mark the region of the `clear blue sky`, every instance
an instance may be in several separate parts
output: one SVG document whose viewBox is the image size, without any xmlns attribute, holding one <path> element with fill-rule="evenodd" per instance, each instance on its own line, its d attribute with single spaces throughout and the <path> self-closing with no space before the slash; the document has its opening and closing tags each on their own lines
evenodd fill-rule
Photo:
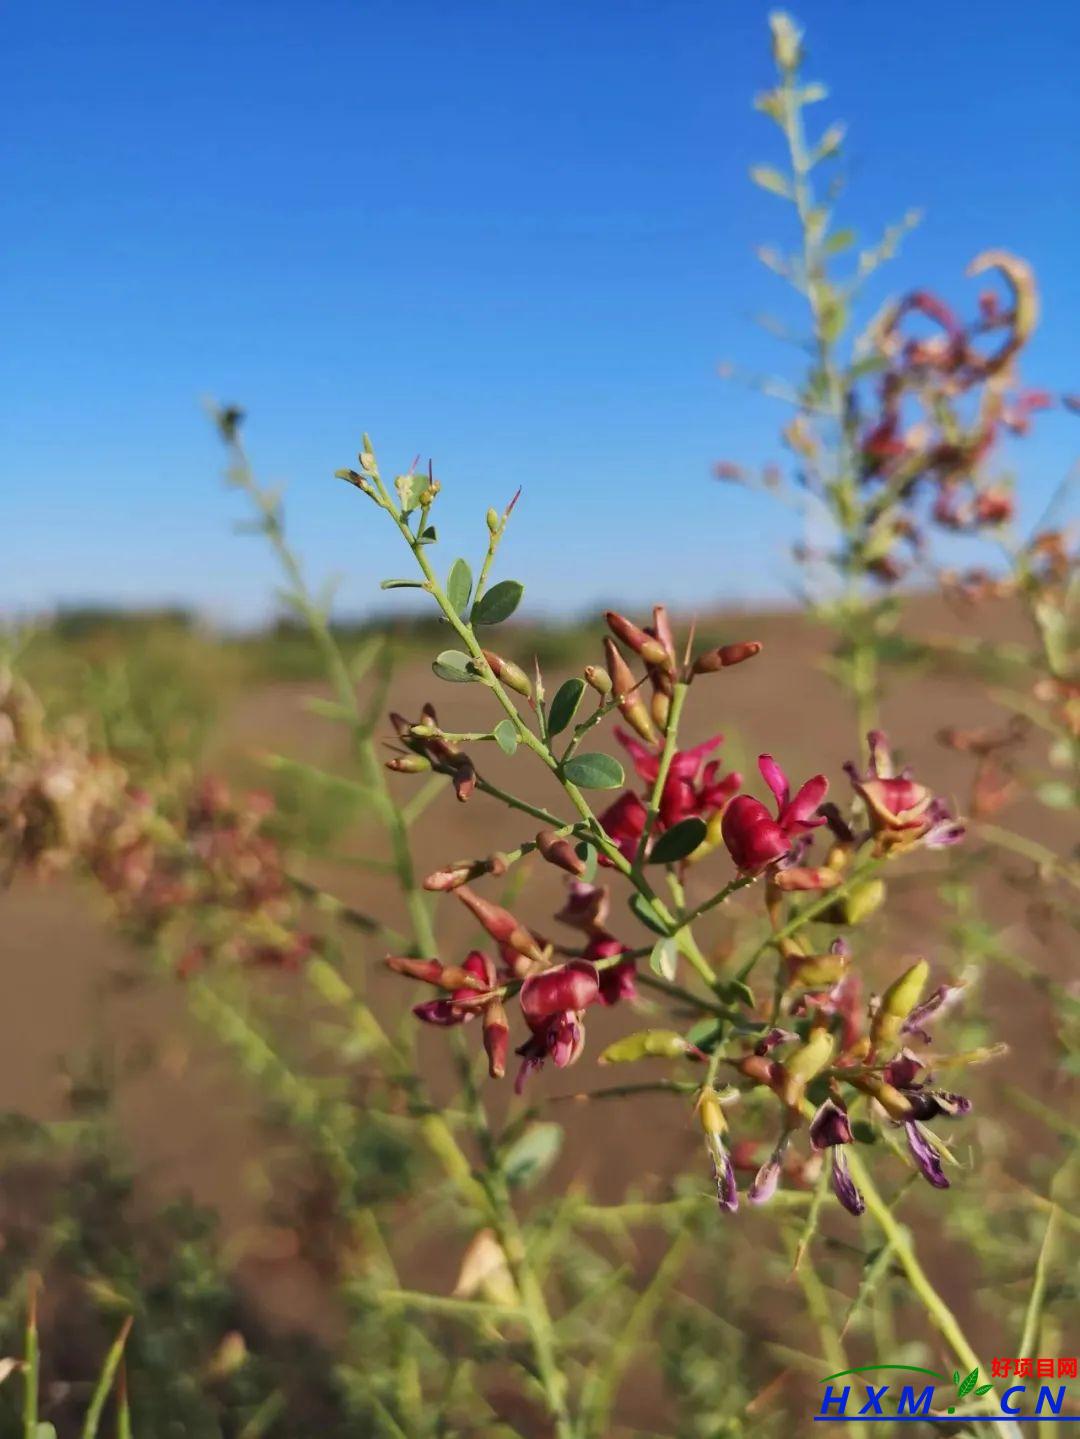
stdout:
<svg viewBox="0 0 1080 1439">
<path fill-rule="evenodd" d="M 751 162 L 779 158 L 779 135 L 750 105 L 770 79 L 765 5 L 743 0 L 395 0 L 40 0 L 3 7 L 0 77 L 8 140 L 0 174 L 4 255 L 0 606 L 36 607 L 75 600 L 194 601 L 220 617 L 248 618 L 266 609 L 273 570 L 258 546 L 229 533 L 238 502 L 219 488 L 220 456 L 198 406 L 205 394 L 245 404 L 250 448 L 265 478 L 287 482 L 291 525 L 314 570 L 343 572 L 345 607 L 368 607 L 377 578 L 402 571 L 372 508 L 330 474 L 353 458 L 362 427 L 371 430 L 387 469 L 431 453 L 444 483 L 442 529 L 454 546 L 482 546 L 483 510 L 525 486 L 506 560 L 538 608 L 575 607 L 608 593 L 705 605 L 718 598 L 780 596 L 791 579 L 784 525 L 766 503 L 709 482 L 714 458 L 773 459 L 778 407 L 718 379 L 717 364 L 730 356 L 755 371 L 790 366 L 795 356 L 754 327 L 755 312 L 791 313 L 788 293 L 752 257 L 756 242 L 789 237 L 787 208 L 746 181 Z M 1031 381 L 1080 389 L 1075 340 L 1080 285 L 1078 195 L 1080 8 L 1072 2 L 905 5 L 814 0 L 791 9 L 807 25 L 812 75 L 829 81 L 833 99 L 817 113 L 849 121 L 847 216 L 867 239 L 910 205 L 927 217 L 885 279 L 888 290 L 923 282 L 965 299 L 964 263 L 983 245 L 1011 247 L 1037 264 L 1047 313 L 1027 369 Z M 1025 507 L 1032 514 L 1070 461 L 1077 423 L 1056 412 L 1025 451 Z"/>
</svg>

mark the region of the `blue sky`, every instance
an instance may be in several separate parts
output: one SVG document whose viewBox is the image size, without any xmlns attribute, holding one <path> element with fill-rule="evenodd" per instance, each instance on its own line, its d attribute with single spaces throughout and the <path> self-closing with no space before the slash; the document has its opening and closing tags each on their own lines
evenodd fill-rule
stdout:
<svg viewBox="0 0 1080 1439">
<path fill-rule="evenodd" d="M 353 458 L 362 428 L 370 429 L 387 470 L 431 453 L 443 482 L 441 529 L 451 550 L 483 547 L 483 511 L 525 486 L 505 558 L 537 609 L 574 609 L 606 594 L 693 604 L 781 596 L 790 584 L 789 525 L 762 500 L 710 482 L 712 460 L 776 458 L 777 405 L 717 377 L 721 360 L 782 372 L 798 358 L 754 326 L 755 313 L 794 314 L 795 299 L 752 258 L 757 242 L 790 238 L 787 208 L 746 181 L 750 163 L 779 159 L 779 133 L 750 106 L 770 78 L 765 6 L 743 0 L 371 0 L 40 1 L 4 7 L 0 72 L 10 139 L 0 170 L 4 238 L 0 607 L 35 608 L 79 600 L 195 602 L 220 619 L 248 620 L 269 607 L 273 567 L 257 545 L 229 533 L 238 502 L 219 487 L 220 455 L 200 410 L 200 396 L 222 396 L 249 409 L 248 443 L 264 479 L 287 482 L 290 525 L 314 572 L 340 571 L 344 608 L 370 609 L 378 579 L 403 569 L 377 513 L 331 474 Z M 828 80 L 833 96 L 817 113 L 848 120 L 846 219 L 868 240 L 911 205 L 926 217 L 876 294 L 924 283 L 964 301 L 966 260 L 985 245 L 1010 247 L 1036 263 L 1047 313 L 1026 369 L 1032 382 L 1080 389 L 1076 358 L 1080 9 L 1071 3 L 906 6 L 815 0 L 792 9 L 807 26 L 811 76 Z M 1023 451 L 1025 510 L 1034 515 L 1072 458 L 1076 422 L 1055 412 Z"/>
</svg>

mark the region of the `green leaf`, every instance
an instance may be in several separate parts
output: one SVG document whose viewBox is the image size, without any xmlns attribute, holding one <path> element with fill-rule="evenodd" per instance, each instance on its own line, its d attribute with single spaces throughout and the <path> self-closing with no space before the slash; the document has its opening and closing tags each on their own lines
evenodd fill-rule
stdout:
<svg viewBox="0 0 1080 1439">
<path fill-rule="evenodd" d="M 779 171 L 772 167 L 762 165 L 758 165 L 751 168 L 750 173 L 751 180 L 760 187 L 783 198 L 790 200 L 793 196 L 789 181 Z"/>
<path fill-rule="evenodd" d="M 447 599 L 457 615 L 464 617 L 471 597 L 473 580 L 470 567 L 465 559 L 457 558 L 453 563 L 449 572 L 446 588 Z"/>
<path fill-rule="evenodd" d="M 561 1148 L 563 1136 L 562 1126 L 553 1122 L 536 1123 L 510 1146 L 503 1156 L 502 1165 L 507 1183 L 513 1186 L 521 1186 L 532 1182 L 539 1178 L 551 1167 Z"/>
<path fill-rule="evenodd" d="M 856 242 L 856 232 L 850 228 L 844 228 L 836 231 L 825 240 L 823 247 L 823 253 L 830 257 L 839 254 L 852 247 Z"/>
<path fill-rule="evenodd" d="M 707 832 L 707 825 L 700 817 L 692 816 L 679 822 L 659 836 L 652 847 L 649 857 L 649 863 L 668 864 L 678 862 L 693 853 L 705 839 Z"/>
<path fill-rule="evenodd" d="M 551 702 L 548 717 L 548 730 L 549 736 L 557 735 L 567 727 L 573 719 L 585 690 L 585 681 L 580 678 L 570 678 L 561 685 Z"/>
<path fill-rule="evenodd" d="M 500 749 L 507 755 L 513 755 L 518 747 L 519 741 L 517 732 L 512 722 L 508 719 L 504 719 L 495 728 L 493 732 L 496 741 Z"/>
<path fill-rule="evenodd" d="M 598 855 L 596 849 L 591 845 L 583 841 L 575 846 L 575 852 L 579 859 L 583 861 L 585 868 L 580 877 L 585 883 L 591 883 L 595 880 L 598 862 Z"/>
<path fill-rule="evenodd" d="M 976 1367 L 969 1373 L 959 1385 L 957 1389 L 957 1397 L 962 1398 L 968 1394 L 977 1384 L 980 1370 Z"/>
<path fill-rule="evenodd" d="M 615 789 L 624 783 L 624 773 L 622 765 L 614 758 L 604 753 L 578 753 L 568 759 L 562 767 L 562 772 L 565 779 L 579 787 L 591 789 Z"/>
<path fill-rule="evenodd" d="M 407 514 L 418 506 L 420 497 L 429 486 L 429 481 L 427 475 L 417 472 L 412 472 L 407 474 L 397 476 L 394 482 L 403 514 Z"/>
<path fill-rule="evenodd" d="M 856 1143 L 871 1144 L 878 1142 L 878 1132 L 873 1125 L 864 1120 L 852 1122 L 852 1133 Z"/>
<path fill-rule="evenodd" d="M 960 1382 L 960 1375 L 958 1370 L 953 1370 L 952 1381 L 954 1386 L 958 1386 Z"/>
<path fill-rule="evenodd" d="M 709 1052 L 716 1041 L 723 1033 L 723 1022 L 713 1016 L 707 1016 L 696 1023 L 687 1033 L 685 1037 L 688 1043 Z"/>
<path fill-rule="evenodd" d="M 454 650 L 448 650 L 439 654 L 433 663 L 432 668 L 435 674 L 443 680 L 458 683 L 474 682 L 477 677 L 472 667 L 473 662 L 467 654 Z"/>
<path fill-rule="evenodd" d="M 630 909 L 643 925 L 657 934 L 666 935 L 666 927 L 656 915 L 650 903 L 642 894 L 635 892 L 631 897 L 629 903 Z"/>
<path fill-rule="evenodd" d="M 993 1388 L 992 1382 L 978 1387 L 974 1391 L 975 1395 L 980 1397 L 990 1392 Z"/>
<path fill-rule="evenodd" d="M 431 544 L 437 542 L 438 537 L 435 525 L 429 525 L 421 532 L 417 542 L 420 546 Z"/>
<path fill-rule="evenodd" d="M 503 622 L 512 615 L 520 603 L 523 593 L 524 587 L 519 581 L 506 580 L 498 583 L 479 598 L 473 606 L 471 617 L 472 624 L 493 625 Z"/>
<path fill-rule="evenodd" d="M 425 582 L 408 579 L 387 579 L 380 583 L 381 590 L 391 590 L 407 588 L 421 589 L 425 588 Z"/>
<path fill-rule="evenodd" d="M 665 937 L 655 944 L 650 954 L 649 961 L 650 969 L 660 977 L 669 982 L 674 980 L 677 972 L 678 952 L 676 941 L 673 937 Z"/>
</svg>

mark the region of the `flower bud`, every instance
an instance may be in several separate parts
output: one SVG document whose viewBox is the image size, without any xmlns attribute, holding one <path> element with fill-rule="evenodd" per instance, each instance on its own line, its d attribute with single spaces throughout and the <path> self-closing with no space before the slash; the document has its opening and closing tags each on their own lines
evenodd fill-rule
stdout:
<svg viewBox="0 0 1080 1439">
<path fill-rule="evenodd" d="M 494 1079 L 502 1078 L 505 1072 L 509 1041 L 509 1026 L 505 1009 L 500 1000 L 494 1000 L 484 1007 L 482 1019 L 482 1037 L 489 1064 L 489 1076 Z"/>
<path fill-rule="evenodd" d="M 417 754 L 396 755 L 385 764 L 388 770 L 399 773 L 416 774 L 428 771 L 432 768 L 431 761 L 423 755 Z"/>
<path fill-rule="evenodd" d="M 492 535 L 496 534 L 499 528 L 500 521 L 497 511 L 492 507 L 486 511 L 486 522 L 488 530 Z"/>
<path fill-rule="evenodd" d="M 703 1089 L 697 1107 L 697 1113 L 702 1130 L 707 1136 L 724 1134 L 729 1128 L 716 1090 L 709 1085 Z"/>
<path fill-rule="evenodd" d="M 533 936 L 508 911 L 478 895 L 466 886 L 461 886 L 455 892 L 457 896 L 472 912 L 482 926 L 498 943 L 506 945 L 518 953 L 539 962 L 544 959 L 544 952 Z"/>
<path fill-rule="evenodd" d="M 467 801 L 475 790 L 477 779 L 475 768 L 471 760 L 466 756 L 462 756 L 454 760 L 452 771 L 452 783 L 457 799 L 461 802 Z"/>
<path fill-rule="evenodd" d="M 782 892 L 819 892 L 834 888 L 841 882 L 841 876 L 829 867 L 810 867 L 794 866 L 788 869 L 778 869 L 771 877 L 771 883 Z"/>
<path fill-rule="evenodd" d="M 741 642 L 718 647 L 699 656 L 693 664 L 692 674 L 696 676 L 717 672 L 723 668 L 732 667 L 756 656 L 763 649 L 760 642 Z"/>
<path fill-rule="evenodd" d="M 605 618 L 609 627 L 617 638 L 621 640 L 650 665 L 667 668 L 671 665 L 671 658 L 661 641 L 636 625 L 626 617 L 614 611 L 606 611 Z"/>
<path fill-rule="evenodd" d="M 473 860 L 463 860 L 428 875 L 422 882 L 424 889 L 435 892 L 446 892 L 454 890 L 475 879 L 487 874 L 498 876 L 505 874 L 507 867 L 506 859 L 502 854 L 496 853 L 486 858 Z"/>
<path fill-rule="evenodd" d="M 781 11 L 775 11 L 768 17 L 772 33 L 774 59 L 778 67 L 784 71 L 793 71 L 800 65 L 802 57 L 802 32 L 789 16 Z"/>
<path fill-rule="evenodd" d="M 849 957 L 841 952 L 821 955 L 803 955 L 793 954 L 787 957 L 787 983 L 789 987 L 805 989 L 830 988 L 842 978 L 850 962 Z"/>
<path fill-rule="evenodd" d="M 599 983 L 595 967 L 586 961 L 578 960 L 527 977 L 523 982 L 519 997 L 522 1011 L 530 1022 L 543 1020 L 559 1013 L 581 1011 L 596 1000 L 599 992 Z"/>
<path fill-rule="evenodd" d="M 875 877 L 866 880 L 835 901 L 821 916 L 823 921 L 831 924 L 856 925 L 871 917 L 882 905 L 886 896 L 886 885 L 882 879 Z"/>
<path fill-rule="evenodd" d="M 526 698 L 530 697 L 532 691 L 530 681 L 522 669 L 514 663 L 489 650 L 484 650 L 483 654 L 495 677 L 508 687 Z"/>
<path fill-rule="evenodd" d="M 600 1054 L 598 1062 L 602 1064 L 632 1062 L 648 1057 L 672 1059 L 701 1053 L 681 1035 L 674 1031 L 650 1029 L 625 1036 L 610 1045 Z"/>
<path fill-rule="evenodd" d="M 652 743 L 656 740 L 656 732 L 648 711 L 637 690 L 633 675 L 618 648 L 610 637 L 606 637 L 604 642 L 607 672 L 611 676 L 613 691 L 617 699 L 619 709 L 627 723 L 647 742 Z"/>
<path fill-rule="evenodd" d="M 537 848 L 545 860 L 577 878 L 585 873 L 586 865 L 576 852 L 574 847 L 567 838 L 550 829 L 539 831 L 536 837 Z"/>
<path fill-rule="evenodd" d="M 653 694 L 650 705 L 651 715 L 660 731 L 666 731 L 671 705 L 670 697 L 660 689 Z"/>
<path fill-rule="evenodd" d="M 833 1036 L 822 1027 L 812 1030 L 802 1046 L 784 1062 L 784 1080 L 781 1098 L 793 1109 L 799 1105 L 808 1083 L 826 1067 L 832 1057 L 835 1046 Z"/>
<path fill-rule="evenodd" d="M 583 673 L 586 681 L 601 697 L 605 697 L 612 692 L 612 679 L 606 670 L 600 666 L 589 665 L 585 667 Z"/>
<path fill-rule="evenodd" d="M 388 956 L 385 961 L 386 965 L 395 972 L 432 984 L 440 984 L 444 967 L 438 959 L 419 959 L 408 957 Z"/>
<path fill-rule="evenodd" d="M 899 1038 L 904 1021 L 920 999 L 929 975 L 929 965 L 925 959 L 919 959 L 885 990 L 871 1024 L 870 1037 L 875 1048 L 894 1045 Z"/>
</svg>

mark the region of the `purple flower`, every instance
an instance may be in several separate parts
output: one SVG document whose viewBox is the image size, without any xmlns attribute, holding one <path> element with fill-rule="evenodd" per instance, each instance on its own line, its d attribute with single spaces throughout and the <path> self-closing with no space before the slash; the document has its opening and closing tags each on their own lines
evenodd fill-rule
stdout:
<svg viewBox="0 0 1080 1439">
<path fill-rule="evenodd" d="M 819 1152 L 827 1148 L 831 1149 L 831 1179 L 833 1191 L 841 1205 L 856 1218 L 865 1212 L 865 1201 L 851 1177 L 843 1147 L 853 1141 L 853 1134 L 847 1110 L 841 1102 L 828 1098 L 819 1108 L 810 1125 L 810 1137 L 812 1148 Z"/>
<path fill-rule="evenodd" d="M 938 1189 L 950 1188 L 950 1183 L 943 1171 L 940 1154 L 937 1148 L 919 1124 L 912 1119 L 904 1124 L 910 1153 L 916 1165 L 929 1184 Z"/>
<path fill-rule="evenodd" d="M 865 1201 L 851 1177 L 843 1149 L 834 1145 L 832 1152 L 832 1188 L 840 1204 L 855 1217 L 860 1217 L 865 1211 Z"/>
</svg>

